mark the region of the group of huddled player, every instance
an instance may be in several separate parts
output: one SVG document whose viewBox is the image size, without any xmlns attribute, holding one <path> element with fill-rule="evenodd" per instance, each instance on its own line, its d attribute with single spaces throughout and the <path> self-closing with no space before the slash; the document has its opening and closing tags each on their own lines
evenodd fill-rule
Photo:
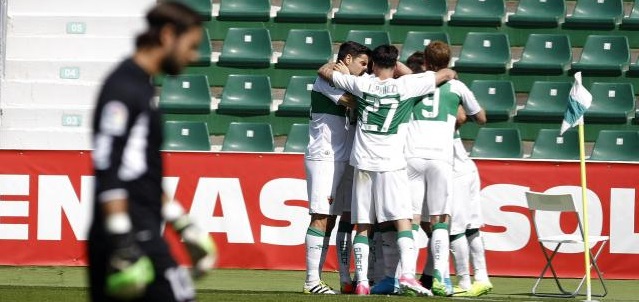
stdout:
<svg viewBox="0 0 639 302">
<path fill-rule="evenodd" d="M 371 50 L 357 43 L 348 41 L 340 46 L 336 63 L 328 63 L 320 68 L 312 90 L 308 145 L 305 160 L 311 220 L 306 236 L 306 280 L 302 292 L 312 294 L 333 294 L 337 293 L 320 278 L 328 250 L 331 233 L 340 215 L 336 239 L 341 293 L 362 295 L 381 294 L 456 296 L 481 296 L 492 289 L 487 272 L 482 239 L 479 230 L 482 224 L 479 205 L 479 176 L 475 164 L 468 157 L 457 130 L 469 117 L 479 124 L 486 123 L 485 113 L 468 87 L 456 78 L 456 73 L 447 67 L 450 61 L 450 47 L 443 42 L 435 41 L 410 57 L 405 65 L 398 61 L 398 51 L 393 45 L 383 45 Z M 416 280 L 416 266 L 419 249 L 414 239 L 421 227 L 429 238 L 428 258 L 420 279 Z M 453 254 L 458 282 L 454 288 L 450 280 L 449 253 Z M 351 279 L 350 268 L 351 251 L 354 255 L 355 279 Z M 470 277 L 471 259 L 474 270 L 474 283 Z"/>
</svg>

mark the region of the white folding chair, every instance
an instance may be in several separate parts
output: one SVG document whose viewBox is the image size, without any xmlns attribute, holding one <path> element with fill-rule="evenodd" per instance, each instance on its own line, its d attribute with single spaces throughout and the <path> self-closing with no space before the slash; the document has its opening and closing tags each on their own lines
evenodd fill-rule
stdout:
<svg viewBox="0 0 639 302">
<path fill-rule="evenodd" d="M 536 296 L 547 297 L 560 297 L 571 298 L 581 294 L 579 292 L 586 278 L 585 274 L 574 291 L 567 291 L 561 284 L 552 262 L 562 244 L 584 244 L 584 234 L 581 220 L 573 199 L 571 194 L 563 194 L 557 195 L 532 192 L 526 192 L 526 197 L 529 209 L 533 218 L 533 222 L 540 246 L 547 262 L 545 266 L 532 289 L 532 294 Z M 540 233 L 540 229 L 537 225 L 535 215 L 539 211 L 570 212 L 577 216 L 580 233 L 576 235 L 556 234 L 550 234 Z M 590 244 L 602 243 L 593 256 L 592 249 L 589 249 L 591 262 L 591 265 L 595 270 L 603 289 L 603 293 L 592 294 L 592 296 L 603 297 L 607 295 L 607 290 L 600 270 L 597 264 L 597 260 L 604 247 L 609 239 L 609 236 L 588 236 Z M 538 293 L 537 288 L 549 268 L 551 271 L 560 293 Z M 543 243 L 554 243 L 557 244 L 550 256 Z"/>
</svg>

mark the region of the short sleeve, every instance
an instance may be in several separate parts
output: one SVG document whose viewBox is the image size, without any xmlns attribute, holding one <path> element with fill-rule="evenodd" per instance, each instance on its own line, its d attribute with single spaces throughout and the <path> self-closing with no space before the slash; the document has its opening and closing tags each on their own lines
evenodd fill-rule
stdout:
<svg viewBox="0 0 639 302">
<path fill-rule="evenodd" d="M 423 73 L 406 75 L 399 78 L 403 81 L 404 98 L 408 98 L 417 97 L 427 95 L 434 92 L 436 88 L 435 73 L 433 72 L 425 72 Z"/>
<path fill-rule="evenodd" d="M 337 105 L 339 100 L 345 92 L 345 91 L 332 86 L 325 80 L 319 77 L 318 77 L 313 85 L 313 90 L 320 93 L 328 98 Z"/>
<path fill-rule="evenodd" d="M 342 89 L 349 92 L 354 95 L 360 97 L 363 95 L 361 90 L 360 83 L 361 77 L 357 77 L 352 75 L 347 75 L 337 72 L 333 72 L 333 76 L 332 79 L 335 87 Z"/>
<path fill-rule="evenodd" d="M 462 105 L 464 109 L 468 115 L 475 115 L 479 113 L 482 109 L 480 105 L 476 99 L 473 93 L 463 82 L 457 80 L 453 80 L 449 83 L 451 83 L 451 91 L 460 97 Z"/>
</svg>

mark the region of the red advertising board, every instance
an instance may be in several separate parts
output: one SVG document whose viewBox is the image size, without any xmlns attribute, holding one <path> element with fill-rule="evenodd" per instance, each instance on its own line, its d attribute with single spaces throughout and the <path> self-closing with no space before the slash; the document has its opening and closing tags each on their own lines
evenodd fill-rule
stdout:
<svg viewBox="0 0 639 302">
<path fill-rule="evenodd" d="M 199 223 L 214 236 L 220 252 L 218 266 L 228 268 L 303 269 L 305 265 L 303 241 L 308 222 L 306 183 L 302 155 L 295 154 L 186 153 L 165 153 L 165 188 L 168 194 L 181 201 Z M 84 241 L 91 214 L 93 181 L 89 152 L 75 151 L 0 151 L 0 265 L 85 265 Z M 544 261 L 525 202 L 524 192 L 528 190 L 558 193 L 573 193 L 579 201 L 579 163 L 524 161 L 499 161 L 477 160 L 482 182 L 481 197 L 485 222 L 484 233 L 489 271 L 492 275 L 535 276 L 541 271 Z M 588 174 L 590 225 L 590 234 L 611 236 L 598 262 L 607 278 L 639 278 L 639 211 L 636 205 L 639 174 L 639 165 L 615 163 L 588 163 Z M 583 270 L 583 246 L 564 247 L 556 260 L 562 276 L 579 276 Z M 538 222 L 548 228 L 570 233 L 576 232 L 576 219 L 563 215 L 537 215 Z M 179 258 L 184 261 L 184 256 L 171 232 L 166 232 Z M 337 268 L 332 247 L 325 269 Z"/>
</svg>

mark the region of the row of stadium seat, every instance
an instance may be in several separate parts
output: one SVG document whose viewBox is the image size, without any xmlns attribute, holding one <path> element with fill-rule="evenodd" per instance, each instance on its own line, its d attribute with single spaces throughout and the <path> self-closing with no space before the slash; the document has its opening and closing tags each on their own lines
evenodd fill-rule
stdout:
<svg viewBox="0 0 639 302">
<path fill-rule="evenodd" d="M 217 107 L 217 114 L 248 115 L 268 115 L 271 111 L 273 101 L 269 77 L 265 75 L 230 75 L 223 89 L 221 99 Z M 209 114 L 211 110 L 211 95 L 207 77 L 203 75 L 182 75 L 165 78 L 160 97 L 160 107 L 165 113 L 176 114 Z M 596 82 L 591 85 L 590 90 L 593 95 L 593 104 L 584 117 L 588 123 L 626 124 L 635 107 L 635 93 L 632 83 L 621 83 Z M 529 94 L 525 107 L 516 111 L 515 120 L 523 122 L 561 122 L 569 97 L 569 93 L 572 83 L 566 82 L 536 81 Z M 517 101 L 512 81 L 490 80 L 476 80 L 470 83 L 470 88 L 486 111 L 489 121 L 508 121 L 515 110 Z M 277 116 L 307 116 L 310 108 L 312 86 L 315 80 L 315 76 L 292 76 L 283 99 L 276 112 Z"/>
<path fill-rule="evenodd" d="M 490 158 L 523 158 L 523 148 L 519 130 L 507 128 L 481 128 L 474 142 L 471 152 L 471 157 Z M 250 152 L 273 152 L 275 148 L 271 125 L 267 123 L 248 123 L 234 122 L 229 125 L 229 129 L 223 141 L 221 151 Z M 624 131 L 602 130 L 599 134 L 590 157 L 591 160 L 623 161 L 639 161 L 639 133 L 635 131 Z M 579 149 L 577 131 L 573 130 L 567 131 L 562 137 L 557 129 L 541 129 L 535 141 L 530 158 L 539 159 L 553 159 L 570 160 L 579 159 Z M 211 147 L 206 122 L 189 122 L 167 121 L 165 125 L 165 150 L 209 151 Z M 309 139 L 308 132 L 308 124 L 292 124 L 284 148 L 283 152 L 304 152 Z"/>
<path fill-rule="evenodd" d="M 630 64 L 630 50 L 627 37 L 612 35 L 588 35 L 579 61 L 572 63 L 572 49 L 569 36 L 565 34 L 531 34 L 528 38 L 520 60 L 513 64 L 510 72 L 520 74 L 562 74 L 570 65 L 573 71 L 583 71 L 590 74 L 615 76 L 620 74 L 629 66 L 628 76 L 639 76 L 639 64 Z M 469 32 L 464 41 L 459 59 L 454 63 L 456 69 L 462 72 L 495 73 L 504 73 L 510 68 L 511 50 L 508 35 L 500 33 Z M 263 28 L 229 28 L 217 65 L 222 66 L 244 68 L 269 68 L 271 63 L 273 52 L 269 31 Z M 276 68 L 295 68 L 300 69 L 317 68 L 332 57 L 333 44 L 328 30 L 313 30 L 291 29 L 289 33 L 282 54 L 275 65 Z M 449 43 L 448 35 L 443 32 L 428 32 L 412 31 L 407 33 L 402 48 L 400 58 L 405 59 L 416 51 L 421 50 L 432 41 L 441 40 Z M 358 42 L 371 48 L 392 42 L 387 31 L 373 31 L 351 30 L 347 36 L 347 40 Z M 207 37 L 200 48 L 201 57 L 195 65 L 204 67 L 211 62 L 211 48 Z"/>
<path fill-rule="evenodd" d="M 566 17 L 566 5 L 564 0 L 520 0 L 515 13 L 509 16 L 506 24 L 515 27 L 536 27 L 540 28 L 557 27 L 565 16 L 564 27 L 571 28 L 582 28 L 605 29 L 613 28 L 619 23 L 622 28 L 639 29 L 639 9 L 636 4 L 629 16 L 624 16 L 623 0 L 577 0 L 574 12 Z M 490 27 L 501 26 L 506 14 L 506 0 L 457 0 L 454 12 L 447 21 L 448 7 L 446 0 L 399 0 L 397 8 L 390 18 L 390 24 L 409 25 L 441 25 L 445 22 L 453 26 L 483 26 Z M 388 0 L 342 0 L 338 9 L 331 20 L 335 23 L 354 24 L 384 24 L 391 12 Z M 281 6 L 274 19 L 275 22 L 316 23 L 326 23 L 331 9 L 331 0 L 283 0 Z M 221 0 L 220 7 L 217 19 L 221 21 L 269 21 L 271 16 L 271 7 L 270 0 Z M 211 20 L 212 12 L 211 0 L 179 0 L 197 9 L 205 20 Z"/>
</svg>

